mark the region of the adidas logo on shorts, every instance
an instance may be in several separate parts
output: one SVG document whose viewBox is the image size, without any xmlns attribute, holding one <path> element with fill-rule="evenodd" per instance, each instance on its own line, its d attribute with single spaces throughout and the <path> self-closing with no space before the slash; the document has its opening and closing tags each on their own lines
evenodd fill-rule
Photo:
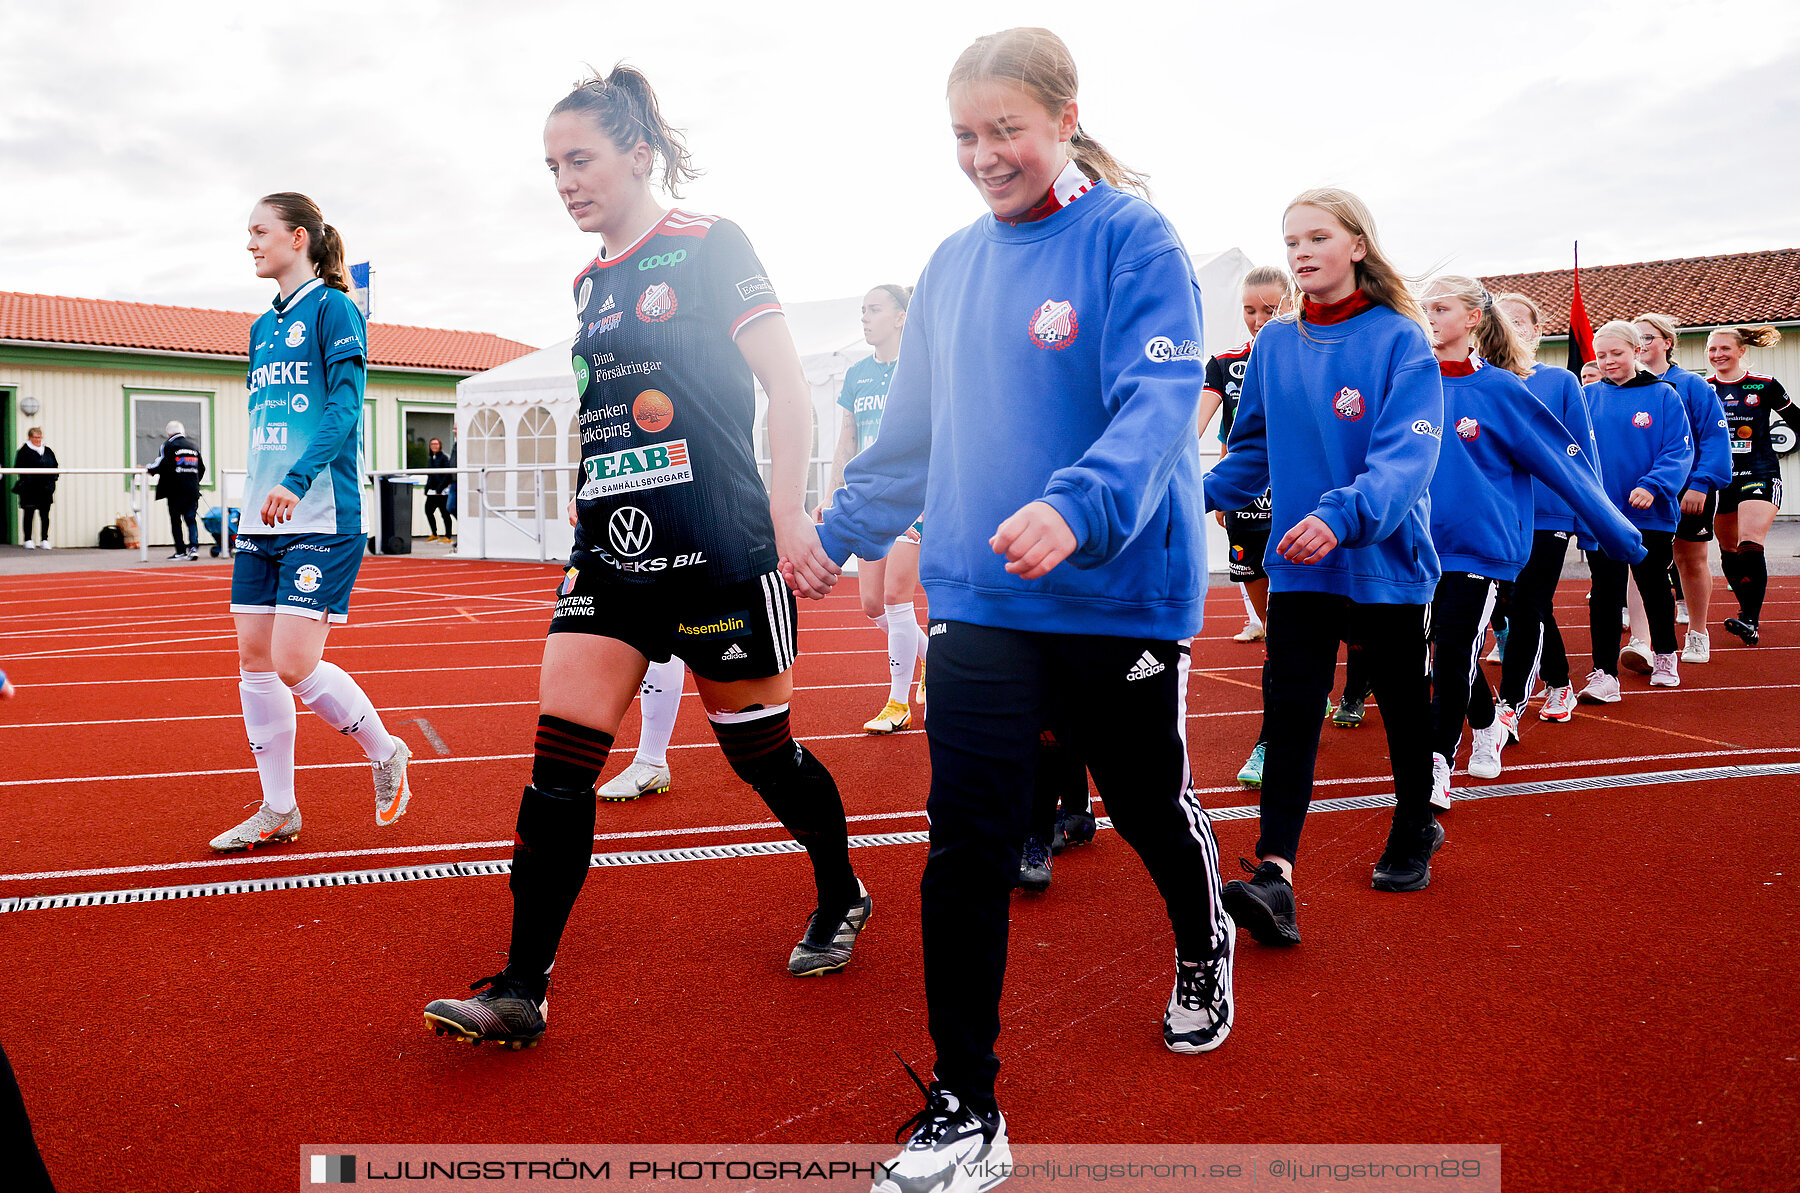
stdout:
<svg viewBox="0 0 1800 1193">
<path fill-rule="evenodd" d="M 1135 681 L 1150 677 L 1160 673 L 1166 669 L 1165 665 L 1158 661 L 1147 649 L 1133 665 L 1126 677 L 1127 681 Z"/>
<path fill-rule="evenodd" d="M 720 657 L 722 661 L 734 661 L 746 659 L 748 655 L 739 644 L 733 643 Z"/>
</svg>

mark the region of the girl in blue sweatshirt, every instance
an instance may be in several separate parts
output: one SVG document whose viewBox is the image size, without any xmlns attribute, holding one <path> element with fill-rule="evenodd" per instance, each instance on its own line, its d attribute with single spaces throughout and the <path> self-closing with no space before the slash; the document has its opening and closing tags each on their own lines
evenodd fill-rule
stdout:
<svg viewBox="0 0 1800 1193">
<path fill-rule="evenodd" d="M 1533 478 L 1533 525 L 1530 555 L 1514 583 L 1509 616 L 1509 632 L 1502 662 L 1499 703 L 1495 714 L 1512 741 L 1520 740 L 1519 719 L 1539 675 L 1547 688 L 1538 718 L 1559 724 L 1571 720 L 1576 701 L 1567 653 L 1552 604 L 1576 527 L 1574 511 L 1543 482 Z M 1524 385 L 1570 433 L 1599 477 L 1598 458 L 1593 443 L 1592 425 L 1577 377 L 1566 369 L 1533 361 Z M 1542 311 L 1532 299 L 1518 292 L 1495 295 L 1495 307 L 1519 334 L 1528 359 L 1533 359 L 1541 337 Z"/>
<path fill-rule="evenodd" d="M 1694 464 L 1687 410 L 1674 387 L 1641 367 L 1636 359 L 1637 333 L 1630 323 L 1612 321 L 1595 333 L 1594 344 L 1602 379 L 1585 387 L 1601 463 L 1604 488 L 1612 502 L 1641 532 L 1647 556 L 1630 567 L 1648 619 L 1648 632 L 1654 653 L 1651 683 L 1656 686 L 1678 686 L 1673 595 L 1667 580 L 1673 536 L 1680 517 L 1679 499 Z M 1592 575 L 1589 603 L 1594 669 L 1578 699 L 1596 704 L 1619 701 L 1618 611 L 1626 597 L 1626 566 L 1593 549 L 1592 527 L 1583 527 L 1580 540 Z"/>
<path fill-rule="evenodd" d="M 921 886 L 924 970 L 936 1076 L 896 1172 L 904 1179 L 942 1172 L 947 1163 L 1009 1155 L 994 1090 L 1011 887 L 1019 870 L 1040 730 L 1047 724 L 1070 725 L 1116 828 L 1143 860 L 1166 903 L 1176 936 L 1176 981 L 1161 1024 L 1167 1047 L 1186 1054 L 1217 1048 L 1231 1029 L 1233 932 L 1219 902 L 1216 841 L 1188 776 L 1184 706 L 1188 638 L 1199 630 L 1206 581 L 1196 419 L 1204 359 L 1199 293 L 1186 251 L 1162 214 L 1132 191 L 1142 185 L 1080 127 L 1074 64 L 1062 42 L 1045 29 L 1016 29 L 978 39 L 955 63 L 948 96 L 959 164 L 991 210 L 937 248 L 916 286 L 878 439 L 852 460 L 818 531 L 831 559 L 881 558 L 923 507 L 928 527 L 919 563 L 931 618 L 930 847 Z M 801 595 L 822 595 L 824 587 L 799 581 Z"/>
<path fill-rule="evenodd" d="M 1226 884 L 1227 910 L 1261 944 L 1298 943 L 1291 875 L 1311 792 L 1321 724 L 1340 639 L 1363 646 L 1386 730 L 1398 798 L 1393 823 L 1373 880 L 1377 890 L 1410 891 L 1429 885 L 1429 860 L 1444 838 L 1431 810 L 1431 743 L 1427 656 L 1428 609 L 1440 571 L 1430 537 L 1427 487 L 1438 457 L 1443 411 L 1442 385 L 1417 302 L 1380 251 L 1369 211 L 1353 194 L 1322 188 L 1296 197 L 1283 216 L 1289 266 L 1304 297 L 1299 315 L 1265 327 L 1252 353 L 1227 454 L 1204 479 L 1207 507 L 1238 510 L 1269 488 L 1272 493 L 1271 545 L 1264 560 L 1270 583 L 1265 700 L 1267 748 L 1261 793 L 1261 834 L 1251 881 Z"/>
<path fill-rule="evenodd" d="M 1434 747 L 1432 804 L 1443 810 L 1450 806 L 1451 774 L 1466 718 L 1475 734 L 1468 769 L 1475 778 L 1497 778 L 1507 729 L 1497 718 L 1490 689 L 1480 670 L 1479 648 L 1501 584 L 1514 581 L 1530 554 L 1534 520 L 1533 477 L 1574 508 L 1612 556 L 1630 561 L 1644 554 L 1637 529 L 1614 509 L 1600 485 L 1590 449 L 1525 388 L 1533 362 L 1511 323 L 1499 315 L 1493 296 L 1473 278 L 1445 274 L 1428 285 L 1424 305 L 1444 386 L 1444 441 L 1430 487 L 1433 541 L 1443 570 L 1432 605 Z"/>
</svg>

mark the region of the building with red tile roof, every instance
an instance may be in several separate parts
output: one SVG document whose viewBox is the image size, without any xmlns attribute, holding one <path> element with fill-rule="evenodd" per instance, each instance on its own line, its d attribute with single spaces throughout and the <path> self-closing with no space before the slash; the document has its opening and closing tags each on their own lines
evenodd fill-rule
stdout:
<svg viewBox="0 0 1800 1193">
<path fill-rule="evenodd" d="M 1643 312 L 1667 313 L 1682 328 L 1710 328 L 1723 325 L 1800 322 L 1800 248 L 1610 265 L 1584 265 L 1580 272 L 1584 303 L 1596 326 L 1612 318 L 1629 319 Z M 1573 269 L 1529 273 L 1494 275 L 1481 279 L 1491 292 L 1515 291 L 1531 297 L 1544 310 L 1544 335 L 1564 338 L 1568 332 L 1568 315 L 1573 289 Z"/>
</svg>

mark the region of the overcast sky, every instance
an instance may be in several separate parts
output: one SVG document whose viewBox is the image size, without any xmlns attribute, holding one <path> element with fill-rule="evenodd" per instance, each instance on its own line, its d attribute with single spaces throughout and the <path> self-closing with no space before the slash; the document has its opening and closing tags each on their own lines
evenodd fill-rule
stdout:
<svg viewBox="0 0 1800 1193">
<path fill-rule="evenodd" d="M 376 273 L 378 321 L 490 331 L 540 346 L 569 334 L 569 281 L 599 247 L 562 212 L 541 159 L 543 116 L 586 70 L 626 59 L 645 70 L 706 173 L 679 202 L 741 223 L 789 301 L 856 295 L 884 280 L 912 281 L 934 245 L 984 210 L 955 163 L 943 98 L 946 70 L 971 37 L 1019 23 L 1047 24 L 1070 44 L 1081 70 L 1083 127 L 1151 179 L 1155 198 L 1194 252 L 1240 247 L 1258 262 L 1280 262 L 1279 216 L 1287 200 L 1307 185 L 1346 185 L 1370 202 L 1386 245 L 1404 268 L 1496 272 L 1564 267 L 1577 237 L 1587 264 L 1800 246 L 1800 4 L 1617 0 L 1492 3 L 1049 2 L 645 3 L 417 0 L 248 5 L 178 0 L 156 5 L 0 0 L 0 289 L 252 310 L 272 296 L 243 251 L 245 217 L 261 193 L 307 191 Z"/>
</svg>

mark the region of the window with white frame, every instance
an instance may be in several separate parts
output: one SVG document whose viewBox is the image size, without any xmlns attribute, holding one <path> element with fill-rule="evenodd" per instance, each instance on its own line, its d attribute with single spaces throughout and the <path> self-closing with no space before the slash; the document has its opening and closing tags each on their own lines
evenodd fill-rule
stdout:
<svg viewBox="0 0 1800 1193">
<path fill-rule="evenodd" d="M 557 464 L 558 444 L 554 417 L 546 406 L 533 406 L 520 419 L 517 437 L 517 462 L 523 469 L 536 465 L 553 466 Z M 541 476 L 535 472 L 520 472 L 517 476 L 517 504 L 523 516 L 533 515 L 540 505 L 540 479 L 551 482 L 543 487 L 541 506 L 544 517 L 554 517 L 557 492 L 553 468 Z"/>
</svg>

